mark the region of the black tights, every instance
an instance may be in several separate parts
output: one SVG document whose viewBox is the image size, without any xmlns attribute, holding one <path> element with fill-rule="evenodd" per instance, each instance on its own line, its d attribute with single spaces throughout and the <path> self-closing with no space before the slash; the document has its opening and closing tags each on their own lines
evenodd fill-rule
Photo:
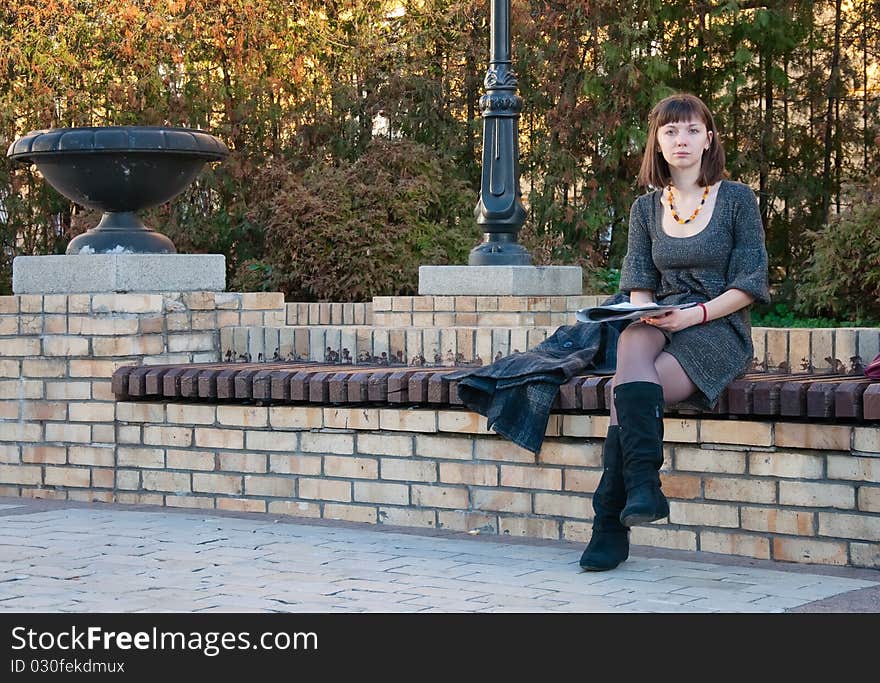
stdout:
<svg viewBox="0 0 880 683">
<path fill-rule="evenodd" d="M 665 335 L 658 329 L 644 323 L 631 323 L 622 333 L 618 341 L 616 372 L 612 380 L 612 386 L 639 381 L 656 383 L 662 386 L 664 402 L 668 405 L 684 400 L 693 394 L 697 388 L 674 357 L 663 351 L 666 341 Z M 610 412 L 610 424 L 617 425 L 616 411 L 612 400 Z"/>
</svg>

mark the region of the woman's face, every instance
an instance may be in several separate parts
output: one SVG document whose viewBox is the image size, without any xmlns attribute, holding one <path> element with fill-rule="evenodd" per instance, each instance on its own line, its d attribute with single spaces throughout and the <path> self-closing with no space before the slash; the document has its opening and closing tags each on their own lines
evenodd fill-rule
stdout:
<svg viewBox="0 0 880 683">
<path fill-rule="evenodd" d="M 708 131 L 704 122 L 698 119 L 692 119 L 687 121 L 671 122 L 659 127 L 657 133 L 657 142 L 659 149 L 670 168 L 682 170 L 700 165 L 703 152 L 708 149 L 711 142 L 712 133 Z"/>
</svg>

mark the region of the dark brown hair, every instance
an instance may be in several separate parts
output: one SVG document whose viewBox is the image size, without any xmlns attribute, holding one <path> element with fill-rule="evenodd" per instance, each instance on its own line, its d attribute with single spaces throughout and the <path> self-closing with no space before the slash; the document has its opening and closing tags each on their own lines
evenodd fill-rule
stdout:
<svg viewBox="0 0 880 683">
<path fill-rule="evenodd" d="M 691 120 L 702 120 L 711 136 L 709 148 L 703 152 L 698 183 L 704 186 L 716 183 L 726 175 L 725 164 L 725 155 L 712 114 L 706 105 L 696 96 L 686 93 L 680 93 L 664 98 L 653 107 L 650 113 L 647 140 L 638 178 L 638 183 L 642 186 L 664 187 L 672 181 L 669 166 L 659 150 L 657 135 L 659 128 L 669 123 L 685 122 Z"/>
</svg>

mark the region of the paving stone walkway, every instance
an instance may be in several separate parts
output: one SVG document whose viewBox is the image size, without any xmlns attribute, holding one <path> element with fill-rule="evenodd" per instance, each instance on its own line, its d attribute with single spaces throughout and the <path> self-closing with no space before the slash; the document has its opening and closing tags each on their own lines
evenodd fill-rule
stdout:
<svg viewBox="0 0 880 683">
<path fill-rule="evenodd" d="M 783 564 L 705 554 L 635 548 L 630 560 L 612 572 L 581 572 L 577 564 L 582 548 L 572 543 L 501 538 L 256 515 L 170 510 L 144 507 L 0 498 L 0 612 L 694 612 L 880 611 L 880 571 Z"/>
</svg>

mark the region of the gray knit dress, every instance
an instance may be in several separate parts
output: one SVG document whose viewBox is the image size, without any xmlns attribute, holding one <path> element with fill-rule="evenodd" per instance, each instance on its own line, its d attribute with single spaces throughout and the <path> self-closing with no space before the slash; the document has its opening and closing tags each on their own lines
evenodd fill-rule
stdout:
<svg viewBox="0 0 880 683">
<path fill-rule="evenodd" d="M 636 289 L 652 290 L 657 303 L 708 302 L 732 287 L 747 292 L 759 302 L 769 303 L 768 264 L 762 223 L 755 195 L 749 186 L 724 179 L 719 188 L 714 209 L 707 226 L 697 234 L 689 237 L 671 237 L 662 230 L 661 189 L 640 196 L 631 207 L 627 252 L 622 266 L 620 289 L 626 292 Z M 690 400 L 706 407 L 714 407 L 721 392 L 732 379 L 746 371 L 754 355 L 749 312 L 747 307 L 725 317 L 667 334 L 668 341 L 664 350 L 676 358 L 699 391 Z"/>
</svg>

